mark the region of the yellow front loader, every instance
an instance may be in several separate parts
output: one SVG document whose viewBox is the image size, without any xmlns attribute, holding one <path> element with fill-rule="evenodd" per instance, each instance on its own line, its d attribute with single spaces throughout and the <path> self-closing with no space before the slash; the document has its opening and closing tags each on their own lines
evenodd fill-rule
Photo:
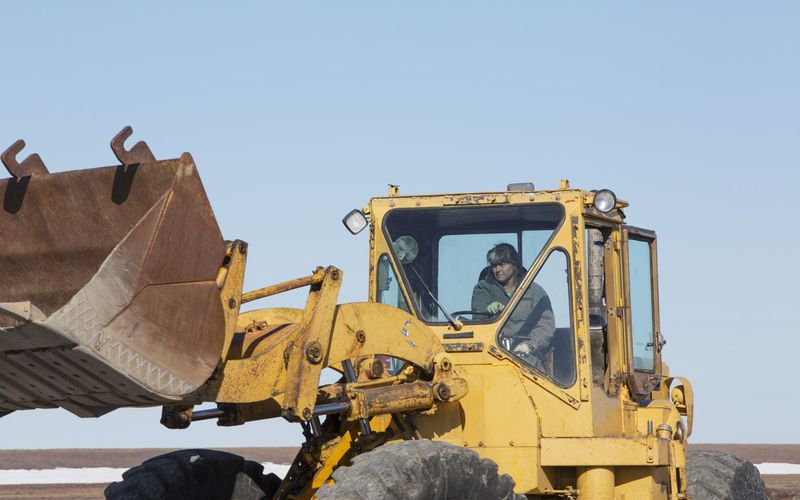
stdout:
<svg viewBox="0 0 800 500">
<path fill-rule="evenodd" d="M 511 185 L 503 192 L 402 196 L 396 187 L 343 219 L 352 233 L 368 228 L 370 276 L 368 302 L 338 304 L 343 272 L 331 265 L 291 281 L 251 291 L 242 291 L 248 245 L 222 238 L 191 155 L 157 161 L 143 141 L 126 150 L 129 126 L 110 142 L 119 165 L 51 174 L 37 154 L 19 162 L 20 140 L 1 156 L 12 178 L 0 181 L 0 412 L 61 407 L 81 417 L 97 417 L 120 407 L 162 406 L 162 425 L 176 429 L 210 418 L 225 427 L 277 416 L 299 424 L 305 440 L 285 479 L 263 474 L 261 466 L 222 452 L 193 449 L 157 457 L 131 470 L 105 490 L 107 498 L 413 498 L 560 498 L 599 499 L 764 497 L 764 488 L 753 465 L 728 455 L 687 456 L 687 440 L 692 430 L 694 397 L 688 380 L 670 374 L 661 357 L 665 341 L 659 326 L 656 233 L 625 224 L 626 204 L 608 190 L 583 191 L 563 180 L 558 189 L 541 191 L 528 184 Z M 310 289 L 304 308 L 243 309 L 244 304 L 300 287 Z M 341 374 L 337 383 L 320 385 L 320 375 L 327 367 Z M 204 402 L 216 402 L 216 410 L 193 410 Z"/>
</svg>

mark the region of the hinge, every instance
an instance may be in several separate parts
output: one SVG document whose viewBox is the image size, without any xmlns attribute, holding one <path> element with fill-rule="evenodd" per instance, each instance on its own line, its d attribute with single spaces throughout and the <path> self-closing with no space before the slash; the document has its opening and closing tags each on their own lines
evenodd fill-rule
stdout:
<svg viewBox="0 0 800 500">
<path fill-rule="evenodd" d="M 488 352 L 490 354 L 498 359 L 502 360 L 506 358 L 506 356 L 494 346 L 489 346 Z"/>
</svg>

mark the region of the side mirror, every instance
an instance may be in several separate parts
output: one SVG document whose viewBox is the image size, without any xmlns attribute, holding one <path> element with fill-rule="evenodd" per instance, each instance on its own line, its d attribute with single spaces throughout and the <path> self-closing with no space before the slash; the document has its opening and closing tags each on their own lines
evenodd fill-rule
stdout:
<svg viewBox="0 0 800 500">
<path fill-rule="evenodd" d="M 358 209 L 354 209 L 345 216 L 342 221 L 345 226 L 353 235 L 357 234 L 363 230 L 368 224 L 366 216 Z"/>
</svg>

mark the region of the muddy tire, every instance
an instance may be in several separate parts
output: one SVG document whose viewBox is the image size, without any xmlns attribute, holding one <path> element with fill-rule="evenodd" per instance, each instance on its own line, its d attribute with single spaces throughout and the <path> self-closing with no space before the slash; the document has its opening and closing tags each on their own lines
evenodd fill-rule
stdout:
<svg viewBox="0 0 800 500">
<path fill-rule="evenodd" d="M 756 500 L 767 499 L 766 488 L 760 476 L 758 469 L 750 462 L 740 457 L 725 453 L 713 451 L 690 451 L 687 456 L 686 470 L 688 492 L 694 500 Z"/>
<path fill-rule="evenodd" d="M 473 451 L 445 443 L 421 440 L 382 446 L 370 452 L 355 457 L 350 466 L 337 468 L 333 473 L 334 484 L 324 486 L 316 493 L 320 500 L 345 500 L 390 499 L 404 500 L 441 499 L 489 499 L 518 500 L 526 497 L 514 493 L 514 481 L 508 474 L 499 475 L 497 466 L 493 461 L 481 458 Z"/>
<path fill-rule="evenodd" d="M 248 500 L 271 499 L 282 480 L 274 474 L 263 474 L 263 466 L 253 461 L 247 461 L 238 455 L 212 450 L 183 450 L 157 456 L 123 473 L 123 481 L 111 483 L 105 490 L 105 498 L 116 500 L 156 500 L 179 499 L 233 500 Z"/>
</svg>

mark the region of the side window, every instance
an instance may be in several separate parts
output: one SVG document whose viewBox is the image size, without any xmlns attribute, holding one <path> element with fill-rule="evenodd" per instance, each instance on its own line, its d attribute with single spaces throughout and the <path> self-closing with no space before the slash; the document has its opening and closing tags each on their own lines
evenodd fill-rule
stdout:
<svg viewBox="0 0 800 500">
<path fill-rule="evenodd" d="M 377 302 L 393 306 L 409 312 L 408 306 L 401 290 L 400 289 L 398 280 L 390 261 L 388 255 L 384 254 L 379 257 L 377 277 Z"/>
<path fill-rule="evenodd" d="M 655 339 L 651 265 L 652 260 L 650 243 L 645 240 L 641 240 L 630 238 L 628 245 L 628 256 L 630 291 L 630 310 L 632 333 L 632 346 L 635 371 L 653 371 L 655 367 Z"/>
<path fill-rule="evenodd" d="M 576 373 L 570 302 L 569 263 L 566 253 L 560 250 L 554 250 L 549 256 L 519 300 L 498 334 L 498 339 L 501 346 L 530 367 L 563 387 L 569 387 L 575 383 Z"/>
<path fill-rule="evenodd" d="M 377 280 L 377 302 L 393 306 L 409 313 L 409 309 L 407 303 L 399 286 L 398 280 L 387 254 L 382 254 L 379 259 L 378 263 Z M 385 370 L 391 375 L 396 375 L 403 367 L 403 362 L 399 359 L 384 355 L 379 355 L 378 358 L 383 362 Z"/>
</svg>

